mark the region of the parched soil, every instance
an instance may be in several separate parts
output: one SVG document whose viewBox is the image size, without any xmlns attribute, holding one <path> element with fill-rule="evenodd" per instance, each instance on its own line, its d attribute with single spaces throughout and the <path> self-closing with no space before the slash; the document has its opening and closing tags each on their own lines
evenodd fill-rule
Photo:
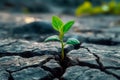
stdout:
<svg viewBox="0 0 120 80">
<path fill-rule="evenodd" d="M 0 80 L 120 80 L 120 16 L 106 15 L 92 16 L 80 17 L 78 18 L 73 16 L 63 15 L 59 15 L 65 22 L 69 20 L 75 20 L 76 22 L 71 30 L 66 34 L 64 39 L 65 41 L 70 37 L 77 38 L 82 43 L 79 45 L 66 45 L 65 50 L 66 58 L 62 61 L 60 58 L 61 49 L 60 44 L 59 42 L 49 42 L 45 43 L 44 40 L 47 36 L 59 34 L 58 33 L 54 31 L 50 23 L 52 15 L 58 15 L 56 14 L 22 14 L 4 13 L 0 13 Z"/>
</svg>

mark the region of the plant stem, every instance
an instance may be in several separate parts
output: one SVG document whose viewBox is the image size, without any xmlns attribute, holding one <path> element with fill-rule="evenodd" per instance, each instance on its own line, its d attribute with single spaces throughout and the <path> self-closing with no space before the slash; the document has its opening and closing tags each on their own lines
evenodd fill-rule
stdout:
<svg viewBox="0 0 120 80">
<path fill-rule="evenodd" d="M 61 44 L 62 49 L 61 56 L 62 60 L 64 60 L 64 44 L 62 39 Z"/>
<path fill-rule="evenodd" d="M 63 38 L 64 34 L 60 34 L 59 36 L 61 45 L 61 57 L 63 61 L 65 56 L 64 53 L 64 45 Z"/>
</svg>

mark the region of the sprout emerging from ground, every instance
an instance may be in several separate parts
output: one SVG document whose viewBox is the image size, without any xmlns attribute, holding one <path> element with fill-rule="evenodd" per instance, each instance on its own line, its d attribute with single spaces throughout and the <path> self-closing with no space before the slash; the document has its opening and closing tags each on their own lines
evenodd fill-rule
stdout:
<svg viewBox="0 0 120 80">
<path fill-rule="evenodd" d="M 61 58 L 63 61 L 65 57 L 64 48 L 66 44 L 72 44 L 73 45 L 80 44 L 80 43 L 77 39 L 73 38 L 69 38 L 66 42 L 63 41 L 64 37 L 64 36 L 70 29 L 74 23 L 74 21 L 68 21 L 67 23 L 63 23 L 63 22 L 59 17 L 55 16 L 53 16 L 52 19 L 52 26 L 55 30 L 59 32 L 59 35 L 54 35 L 49 37 L 45 39 L 45 42 L 52 41 L 60 41 L 61 45 Z"/>
</svg>

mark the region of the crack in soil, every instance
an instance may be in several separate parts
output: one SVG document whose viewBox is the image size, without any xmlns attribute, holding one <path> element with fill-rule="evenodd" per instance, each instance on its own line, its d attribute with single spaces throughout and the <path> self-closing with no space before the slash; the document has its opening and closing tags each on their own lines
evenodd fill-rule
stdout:
<svg viewBox="0 0 120 80">
<path fill-rule="evenodd" d="M 61 75 L 59 75 L 58 79 L 60 80 L 64 80 L 61 78 L 62 76 L 65 72 L 68 67 L 72 66 L 70 63 L 70 59 L 67 57 L 66 56 L 64 60 L 59 60 L 59 62 L 63 70 L 62 71 Z"/>
<path fill-rule="evenodd" d="M 100 60 L 100 57 L 94 53 L 93 53 L 87 48 L 83 46 L 80 46 L 80 48 L 88 49 L 87 50 L 88 52 L 92 54 L 96 57 L 96 61 L 98 65 L 96 65 L 85 62 L 78 61 L 78 59 L 76 60 L 80 63 L 76 65 L 78 65 L 82 66 L 86 66 L 94 69 L 98 69 L 107 74 L 112 75 L 118 79 L 119 80 L 120 78 L 120 77 L 115 74 L 111 72 L 107 71 Z M 62 76 L 65 72 L 67 68 L 71 66 L 75 66 L 75 65 L 71 65 L 70 60 L 67 56 L 66 56 L 64 60 L 61 60 L 60 56 L 55 56 L 55 60 L 58 61 L 62 68 L 63 69 L 61 73 L 56 77 L 53 78 L 58 78 L 60 80 L 64 80 L 61 78 Z M 77 47 L 76 49 L 78 49 Z M 119 69 L 118 67 L 117 69 Z M 67 51 L 67 53 L 68 53 L 68 52 Z M 111 68 L 111 67 L 110 66 L 110 68 Z M 48 69 L 48 71 L 49 71 L 49 70 Z M 51 73 L 52 73 L 52 72 L 51 71 Z"/>
<path fill-rule="evenodd" d="M 101 69 L 102 70 L 104 70 L 104 67 L 101 61 L 100 62 L 100 57 L 94 53 L 91 52 L 90 49 L 87 48 L 83 46 L 79 47 L 82 48 L 86 49 L 90 54 L 92 54 L 95 58 L 96 56 L 96 61 Z"/>
<path fill-rule="evenodd" d="M 55 75 L 57 74 L 55 74 L 50 70 L 46 68 L 42 67 L 44 70 L 48 71 L 52 74 L 53 74 L 53 78 L 56 78 L 60 80 L 64 80 L 61 78 L 64 73 L 65 73 L 66 69 L 67 68 L 73 65 L 70 65 L 70 61 L 68 57 L 64 57 L 66 58 L 63 60 L 61 60 L 61 57 L 57 55 L 56 55 L 54 59 L 56 60 L 61 67 L 61 71 L 58 72 L 60 73 L 56 75 L 58 76 L 54 76 Z"/>
<path fill-rule="evenodd" d="M 83 46 L 82 46 L 79 48 L 83 48 L 87 50 L 88 52 L 92 54 L 96 57 L 96 61 L 99 66 L 92 65 L 91 67 L 91 64 L 85 63 L 84 62 L 82 63 L 87 65 L 79 65 L 82 66 L 87 66 L 91 68 L 95 68 L 100 70 L 107 74 L 113 75 L 115 77 L 119 80 L 120 78 L 120 76 L 117 75 L 111 72 L 106 70 L 107 69 L 112 69 L 110 68 L 115 69 L 120 69 L 120 67 L 116 68 L 117 67 L 104 67 L 104 66 L 100 60 L 100 57 L 94 53 L 91 52 L 90 49 L 87 48 Z M 79 60 L 79 64 L 81 64 L 81 62 Z"/>
<path fill-rule="evenodd" d="M 106 69 L 111 69 L 120 70 L 120 67 L 117 67 L 109 66 L 107 67 L 103 67 Z"/>
<path fill-rule="evenodd" d="M 6 70 L 7 72 L 11 73 L 23 70 L 24 69 L 26 69 L 30 67 L 40 67 L 44 64 L 54 58 L 51 57 L 49 58 L 48 58 L 40 63 L 38 64 L 31 65 L 23 67 L 18 70 L 14 71 Z"/>
<path fill-rule="evenodd" d="M 51 57 L 49 58 L 48 58 L 40 63 L 40 64 L 31 65 L 23 67 L 18 70 L 14 71 L 7 70 L 5 71 L 9 73 L 9 77 L 8 80 L 14 80 L 13 76 L 11 74 L 15 72 L 22 71 L 20 70 L 26 69 L 32 67 L 40 67 L 41 66 L 52 59 L 54 58 Z"/>
<path fill-rule="evenodd" d="M 13 76 L 10 74 L 13 74 L 9 71 L 7 70 L 5 71 L 9 73 L 9 77 L 8 80 L 14 80 Z"/>
<path fill-rule="evenodd" d="M 104 66 L 100 60 L 100 57 L 94 53 L 90 51 L 90 49 L 84 46 L 79 46 L 80 49 L 81 48 L 83 48 L 87 50 L 88 52 L 96 57 L 96 61 L 98 65 L 93 64 L 85 62 L 79 61 L 77 58 L 78 64 L 72 65 L 70 62 L 70 60 L 66 55 L 69 51 L 66 52 L 65 56 L 66 56 L 64 60 L 61 60 L 61 57 L 58 55 L 54 55 L 54 57 L 50 57 L 46 59 L 40 63 L 39 64 L 31 65 L 23 67 L 18 70 L 14 71 L 6 70 L 9 74 L 9 79 L 7 80 L 14 80 L 13 76 L 11 74 L 14 72 L 20 71 L 24 69 L 26 69 L 30 67 L 41 67 L 45 70 L 50 72 L 50 73 L 54 75 L 50 70 L 46 69 L 43 67 L 41 66 L 52 59 L 56 60 L 61 67 L 62 68 L 62 72 L 61 70 L 60 72 L 57 76 L 53 76 L 53 78 L 58 78 L 60 80 L 64 80 L 61 78 L 62 76 L 65 72 L 68 67 L 77 65 L 82 66 L 86 66 L 91 68 L 98 69 L 107 74 L 112 75 L 118 79 L 119 80 L 120 78 L 120 76 L 117 75 L 111 72 L 106 70 L 107 69 L 117 69 L 115 70 L 120 69 L 120 67 L 114 67 L 110 66 L 108 67 L 104 67 Z M 74 49 L 78 49 L 78 48 L 79 47 L 76 48 Z"/>
</svg>

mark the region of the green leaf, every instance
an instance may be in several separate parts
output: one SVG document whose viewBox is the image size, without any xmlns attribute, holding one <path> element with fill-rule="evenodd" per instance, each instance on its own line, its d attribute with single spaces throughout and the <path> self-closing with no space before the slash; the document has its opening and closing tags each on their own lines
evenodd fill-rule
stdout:
<svg viewBox="0 0 120 80">
<path fill-rule="evenodd" d="M 65 34 L 68 30 L 69 32 L 69 30 L 72 26 L 74 23 L 74 21 L 70 21 L 66 23 L 63 27 L 63 31 Z"/>
<path fill-rule="evenodd" d="M 45 39 L 45 42 L 52 41 L 59 41 L 59 37 L 56 35 L 52 35 L 54 36 L 51 36 Z"/>
<path fill-rule="evenodd" d="M 52 19 L 52 25 L 55 30 L 59 31 L 60 29 L 64 24 L 60 18 L 56 16 L 53 16 Z"/>
<path fill-rule="evenodd" d="M 80 41 L 74 38 L 69 38 L 66 43 L 68 44 L 77 45 L 75 44 L 80 44 Z"/>
</svg>

